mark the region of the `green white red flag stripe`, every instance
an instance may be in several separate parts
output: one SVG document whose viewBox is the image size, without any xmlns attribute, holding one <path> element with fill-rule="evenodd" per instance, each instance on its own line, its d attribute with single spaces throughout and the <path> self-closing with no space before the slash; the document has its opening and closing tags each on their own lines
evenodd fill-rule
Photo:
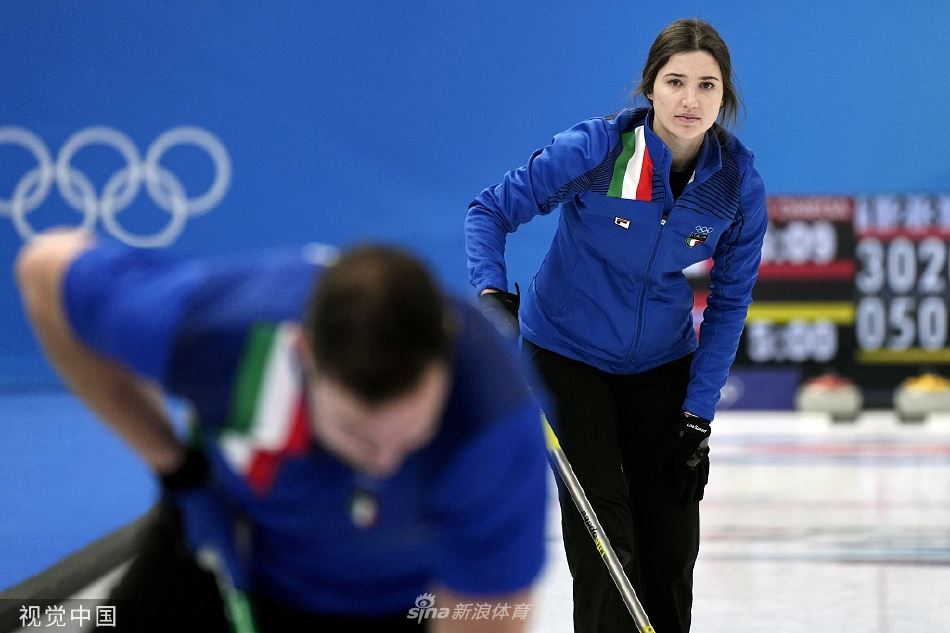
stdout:
<svg viewBox="0 0 950 633">
<path fill-rule="evenodd" d="M 294 344 L 299 331 L 299 324 L 290 322 L 274 324 L 261 324 L 251 331 L 238 371 L 235 387 L 235 396 L 228 425 L 219 436 L 218 442 L 228 462 L 239 472 L 249 478 L 253 487 L 258 488 L 268 486 L 281 455 L 302 450 L 306 443 L 306 430 L 309 418 L 302 377 Z"/>
<path fill-rule="evenodd" d="M 629 132 L 624 133 L 621 137 L 623 148 L 620 155 L 615 161 L 613 174 L 608 191 L 609 196 L 633 200 L 648 201 L 652 200 L 652 183 L 653 163 L 646 145 L 644 134 L 644 129 L 642 125 Z"/>
</svg>

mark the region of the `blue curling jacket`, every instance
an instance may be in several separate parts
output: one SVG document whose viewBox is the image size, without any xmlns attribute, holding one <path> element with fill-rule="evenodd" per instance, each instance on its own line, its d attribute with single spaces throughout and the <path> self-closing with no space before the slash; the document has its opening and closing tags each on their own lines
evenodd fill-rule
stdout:
<svg viewBox="0 0 950 633">
<path fill-rule="evenodd" d="M 652 109 L 626 109 L 614 117 L 590 118 L 555 136 L 550 145 L 534 152 L 527 164 L 506 174 L 500 183 L 481 192 L 469 206 L 465 228 L 470 281 L 480 293 L 485 288 L 508 289 L 504 257 L 506 235 L 534 217 L 561 207 L 560 221 L 550 249 L 522 299 L 520 318 L 522 335 L 535 344 L 617 375 L 639 373 L 695 352 L 684 409 L 712 420 L 716 405 L 736 352 L 756 279 L 767 222 L 765 187 L 753 164 L 753 155 L 738 139 L 717 127 L 706 133 L 692 178 L 675 201 L 670 190 L 669 175 L 672 157 L 668 146 L 652 132 Z M 698 345 L 692 322 L 693 293 L 682 270 L 712 256 L 710 291 Z"/>
<path fill-rule="evenodd" d="M 72 263 L 63 286 L 63 298 L 72 331 L 88 346 L 190 403 L 196 434 L 203 439 L 219 499 L 246 515 L 252 527 L 251 591 L 303 611 L 354 616 L 405 615 L 433 586 L 443 586 L 466 595 L 506 594 L 531 586 L 544 563 L 547 460 L 537 406 L 521 376 L 517 359 L 492 325 L 464 300 L 446 298 L 453 320 L 451 388 L 437 431 L 427 445 L 409 454 L 397 472 L 384 478 L 362 474 L 324 448 L 313 434 L 309 389 L 295 347 L 312 288 L 329 261 L 298 249 L 184 261 L 103 240 Z"/>
</svg>

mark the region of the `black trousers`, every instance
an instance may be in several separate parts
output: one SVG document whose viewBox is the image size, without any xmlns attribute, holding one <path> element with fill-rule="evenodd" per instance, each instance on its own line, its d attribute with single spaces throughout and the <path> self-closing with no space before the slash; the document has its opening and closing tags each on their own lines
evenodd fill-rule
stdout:
<svg viewBox="0 0 950 633">
<path fill-rule="evenodd" d="M 204 633 L 231 633 L 232 629 L 226 617 L 223 603 L 213 576 L 195 563 L 186 546 L 177 512 L 167 504 L 161 503 L 153 523 L 145 528 L 138 544 L 139 553 L 104 604 L 115 606 L 116 627 L 98 628 L 102 632 L 166 633 L 170 631 L 200 631 Z M 421 622 L 406 617 L 412 605 L 407 605 L 406 612 L 383 618 L 358 618 L 298 611 L 292 606 L 261 596 L 252 596 L 252 607 L 259 633 L 327 631 L 350 631 L 365 625 L 372 631 L 423 632 L 428 629 L 428 619 Z"/>
<path fill-rule="evenodd" d="M 691 355 L 643 373 L 631 375 L 610 374 L 523 341 L 523 351 L 539 375 L 552 400 L 555 411 L 547 413 L 563 449 L 653 625 L 661 633 L 686 633 L 691 621 L 693 571 L 699 548 L 699 522 L 698 501 L 683 507 L 672 504 L 665 483 L 654 471 L 652 462 L 659 441 L 681 410 L 690 373 Z M 629 613 L 566 488 L 558 481 L 564 545 L 573 583 L 575 633 L 609 633 L 635 630 Z"/>
</svg>

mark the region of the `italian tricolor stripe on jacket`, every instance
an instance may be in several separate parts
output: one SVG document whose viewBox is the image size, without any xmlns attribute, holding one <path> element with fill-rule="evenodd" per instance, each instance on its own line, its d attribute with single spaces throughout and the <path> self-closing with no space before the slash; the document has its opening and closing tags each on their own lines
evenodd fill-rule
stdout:
<svg viewBox="0 0 950 633">
<path fill-rule="evenodd" d="M 252 488 L 259 492 L 265 492 L 273 482 L 278 465 L 284 456 L 298 454 L 306 449 L 309 443 L 309 411 L 304 384 L 294 346 L 299 327 L 297 323 L 285 322 L 281 323 L 263 323 L 253 328 L 249 334 L 238 370 L 228 424 L 218 437 L 218 442 L 225 457 L 235 470 L 244 476 Z"/>
<path fill-rule="evenodd" d="M 646 145 L 643 125 L 621 135 L 623 149 L 620 155 L 615 161 L 613 174 L 607 195 L 613 197 L 635 200 L 646 201 L 652 201 L 652 181 L 653 163 Z"/>
</svg>

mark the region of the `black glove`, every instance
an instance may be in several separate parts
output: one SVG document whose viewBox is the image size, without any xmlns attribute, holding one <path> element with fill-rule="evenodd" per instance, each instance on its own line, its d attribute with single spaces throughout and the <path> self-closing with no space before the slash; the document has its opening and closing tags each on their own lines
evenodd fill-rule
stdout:
<svg viewBox="0 0 950 633">
<path fill-rule="evenodd" d="M 683 411 L 678 420 L 662 439 L 657 455 L 654 471 L 665 479 L 670 489 L 672 501 L 679 506 L 703 499 L 705 486 L 708 481 L 709 465 L 709 450 L 708 443 L 711 430 L 710 421 Z"/>
<path fill-rule="evenodd" d="M 183 460 L 176 470 L 159 475 L 162 492 L 166 497 L 171 496 L 175 493 L 206 484 L 209 476 L 209 464 L 204 452 L 195 448 L 186 448 Z"/>
<path fill-rule="evenodd" d="M 173 506 L 179 514 L 186 543 L 199 566 L 214 573 L 229 586 L 243 590 L 249 586 L 249 575 L 244 562 L 238 551 L 235 534 L 236 516 L 217 490 L 213 490 L 209 482 L 209 466 L 206 456 L 200 450 L 189 448 L 182 463 L 174 472 L 160 476 L 163 497 L 165 501 Z"/>
<path fill-rule="evenodd" d="M 503 291 L 491 292 L 482 294 L 478 297 L 480 310 L 487 317 L 498 327 L 503 330 L 510 330 L 516 337 L 520 331 L 518 319 L 518 312 L 520 304 L 520 287 L 515 282 L 516 294 Z"/>
</svg>

